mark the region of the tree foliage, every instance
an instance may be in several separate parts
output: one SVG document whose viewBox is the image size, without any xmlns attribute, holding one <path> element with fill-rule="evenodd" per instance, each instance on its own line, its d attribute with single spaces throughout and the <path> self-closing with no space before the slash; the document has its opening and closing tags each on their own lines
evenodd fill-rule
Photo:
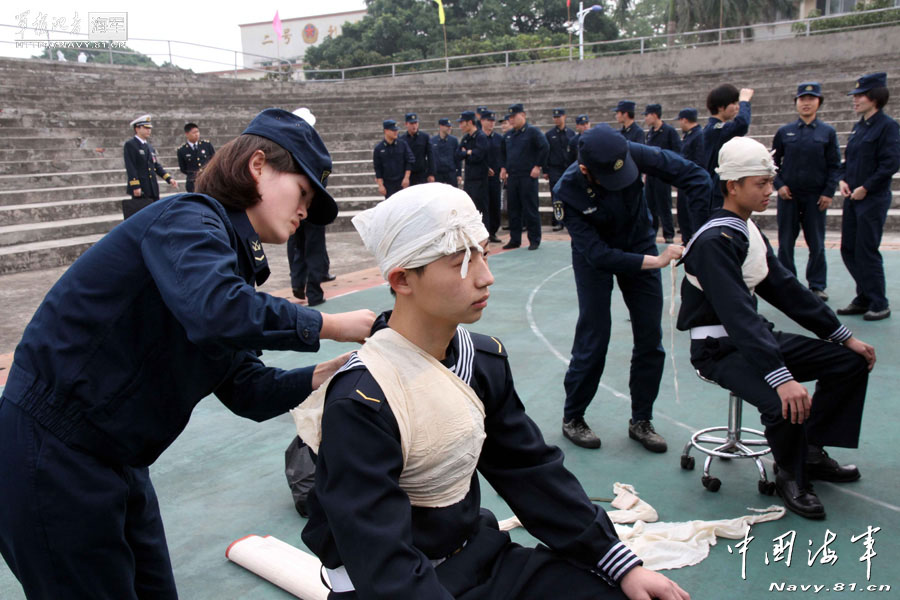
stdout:
<svg viewBox="0 0 900 600">
<path fill-rule="evenodd" d="M 842 29 L 857 26 L 871 26 L 876 27 L 883 24 L 888 25 L 895 24 L 900 21 L 900 9 L 883 11 L 875 13 L 865 12 L 879 9 L 890 8 L 896 5 L 892 0 L 862 0 L 857 3 L 852 12 L 844 16 L 810 22 L 810 32 L 826 32 L 836 29 Z M 807 26 L 803 23 L 796 23 L 793 30 L 800 33 L 805 33 Z M 821 16 L 818 10 L 813 10 L 806 16 L 812 18 Z"/>
</svg>

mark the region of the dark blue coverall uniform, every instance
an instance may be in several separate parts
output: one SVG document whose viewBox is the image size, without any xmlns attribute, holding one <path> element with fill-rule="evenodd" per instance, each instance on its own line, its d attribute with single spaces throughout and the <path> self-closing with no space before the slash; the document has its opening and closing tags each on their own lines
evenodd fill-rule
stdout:
<svg viewBox="0 0 900 600">
<path fill-rule="evenodd" d="M 373 154 L 373 162 L 376 179 L 382 179 L 387 192 L 385 198 L 389 197 L 402 189 L 401 185 L 405 172 L 411 169 L 415 159 L 408 145 L 400 138 L 389 144 L 384 139 L 376 145 Z"/>
<path fill-rule="evenodd" d="M 648 175 L 646 179 L 645 192 L 647 202 L 653 216 L 652 225 L 655 232 L 661 225 L 664 239 L 669 240 L 674 239 L 674 223 L 672 215 L 672 209 L 671 186 L 657 178 Z M 662 123 L 658 130 L 651 128 L 646 132 L 646 145 L 658 147 L 678 153 L 681 153 L 681 142 L 677 133 L 673 127 L 666 123 Z"/>
<path fill-rule="evenodd" d="M 579 163 L 572 163 L 554 189 L 558 202 L 555 206 L 571 237 L 573 264 L 579 307 L 579 314 L 572 349 L 572 357 L 564 380 L 566 393 L 564 417 L 566 421 L 583 416 L 597 390 L 605 364 L 611 329 L 610 302 L 615 277 L 629 311 L 634 339 L 629 382 L 633 421 L 652 420 L 652 409 L 662 376 L 665 354 L 663 349 L 661 324 L 663 297 L 660 270 L 641 270 L 644 255 L 658 255 L 650 213 L 643 194 L 640 176 L 630 186 L 618 191 L 610 191 L 589 182 L 579 169 Z M 701 222 L 706 221 L 710 191 L 710 180 L 704 169 L 672 152 L 629 142 L 628 149 L 639 171 L 657 177 L 685 191 L 693 218 Z"/>
<path fill-rule="evenodd" d="M 765 239 L 768 274 L 751 292 L 744 281 L 741 268 L 749 249 L 749 234 L 746 222 L 730 211 L 719 209 L 710 216 L 707 228 L 696 233 L 682 259 L 686 272 L 698 278 L 702 291 L 685 279 L 682 284 L 677 328 L 683 331 L 702 326 L 723 325 L 726 337 L 707 337 L 691 340 L 691 363 L 705 377 L 711 379 L 757 407 L 776 463 L 794 476 L 801 488 L 807 487 L 806 460 L 808 445 L 857 448 L 868 377 L 867 360 L 842 345 L 852 334 L 837 318 L 828 306 L 801 284 L 777 259 L 769 243 Z M 782 417 L 782 403 L 775 388 L 791 380 L 804 381 L 817 380 L 810 416 L 803 424 L 794 424 Z M 820 339 L 774 330 L 774 325 L 757 312 L 757 295 L 800 325 L 816 334 Z"/>
<path fill-rule="evenodd" d="M 503 137 L 503 144 L 501 148 L 501 163 L 508 173 L 507 188 L 507 204 L 510 228 L 510 245 L 520 246 L 523 226 L 527 229 L 529 244 L 539 246 L 541 239 L 541 223 L 539 211 L 538 188 L 538 179 L 530 177 L 533 166 L 542 167 L 545 163 L 549 148 L 545 135 L 537 128 L 527 123 L 520 130 L 510 129 Z"/>
<path fill-rule="evenodd" d="M 867 191 L 866 197 L 860 201 L 852 200 L 848 197 L 844 199 L 842 217 L 841 254 L 844 263 L 856 283 L 856 297 L 852 302 L 871 311 L 879 311 L 889 308 L 889 302 L 886 295 L 883 259 L 878 249 L 892 198 L 891 179 L 900 167 L 900 135 L 897 122 L 879 110 L 869 120 L 861 119 L 854 126 L 845 148 L 845 159 L 840 176 L 850 187 L 851 191 L 862 185 Z"/>
<path fill-rule="evenodd" d="M 501 159 L 503 136 L 496 131 L 492 131 L 490 135 L 486 134 L 490 145 L 488 155 L 488 167 L 493 170 L 493 175 L 489 175 L 488 180 L 488 213 L 489 221 L 486 227 L 490 236 L 495 236 L 500 227 L 501 221 L 501 205 L 502 183 L 500 180 L 500 170 L 502 166 Z"/>
<path fill-rule="evenodd" d="M 212 143 L 207 140 L 199 140 L 192 149 L 190 143 L 186 142 L 178 148 L 176 152 L 180 171 L 186 175 L 185 191 L 189 192 L 193 192 L 196 178 L 199 172 L 209 161 L 215 153 Z"/>
<path fill-rule="evenodd" d="M 778 169 L 774 182 L 776 190 L 786 185 L 791 193 L 792 199 L 778 197 L 777 206 L 778 236 L 779 242 L 778 258 L 787 269 L 796 275 L 794 248 L 801 226 L 809 249 L 806 277 L 810 289 L 826 290 L 827 270 L 824 244 L 826 217 L 826 211 L 820 210 L 818 204 L 819 196 L 834 197 L 840 169 L 840 152 L 836 133 L 833 127 L 815 118 L 808 126 L 799 117 L 795 122 L 782 126 L 773 139 L 774 161 Z"/>
<path fill-rule="evenodd" d="M 697 125 L 683 134 L 681 156 L 705 168 L 706 157 L 703 142 L 702 126 Z M 692 224 L 690 213 L 687 206 L 686 197 L 682 191 L 678 189 L 677 198 L 677 206 L 678 224 L 683 242 L 687 243 L 693 233 L 702 223 Z"/>
<path fill-rule="evenodd" d="M 645 143 L 645 135 L 643 129 L 635 121 L 629 126 L 620 128 L 619 132 L 626 139 L 634 143 L 643 144 Z"/>
<path fill-rule="evenodd" d="M 734 137 L 743 136 L 748 132 L 751 121 L 751 102 L 740 101 L 739 106 L 739 112 L 732 121 L 724 122 L 715 117 L 709 117 L 708 123 L 703 130 L 703 143 L 706 154 L 705 165 L 712 180 L 713 187 L 711 211 L 721 207 L 724 201 L 720 186 L 720 179 L 715 170 L 718 166 L 718 154 L 724 144 Z"/>
<path fill-rule="evenodd" d="M 253 290 L 270 274 L 265 254 L 245 211 L 230 212 L 212 198 L 197 194 L 178 194 L 152 204 L 112 230 L 74 263 L 48 292 L 18 344 L 0 404 L 0 551 L 30 598 L 105 599 L 176 598 L 176 591 L 156 495 L 147 469 L 184 429 L 195 405 L 213 392 L 233 413 L 259 421 L 285 413 L 311 390 L 313 367 L 285 370 L 266 367 L 257 356 L 260 349 L 317 351 L 322 318 L 317 312 Z"/>
<path fill-rule="evenodd" d="M 412 152 L 414 159 L 411 169 L 410 181 L 410 185 L 422 184 L 427 182 L 427 176 L 435 176 L 435 167 L 434 158 L 432 154 L 431 137 L 426 133 L 420 130 L 415 135 L 411 135 L 407 132 L 398 137 L 406 143 Z"/>
<path fill-rule="evenodd" d="M 551 204 L 553 199 L 553 189 L 565 170 L 573 161 L 569 160 L 570 156 L 569 152 L 570 144 L 576 134 L 571 128 L 567 127 L 561 130 L 555 126 L 545 133 L 548 142 L 549 148 L 546 165 L 544 170 L 548 177 L 549 185 L 551 192 Z M 558 225 L 555 216 L 552 220 L 553 226 Z"/>
<path fill-rule="evenodd" d="M 165 170 L 159 162 L 157 153 L 149 141 L 142 142 L 135 136 L 125 142 L 123 149 L 124 161 L 128 180 L 126 191 L 132 198 L 123 201 L 123 215 L 126 219 L 141 209 L 160 198 L 157 174 L 167 182 L 171 179 L 171 175 Z M 135 196 L 134 191 L 141 189 L 141 196 Z"/>
<path fill-rule="evenodd" d="M 563 466 L 563 453 L 555 446 L 547 446 L 537 425 L 527 416 L 515 389 L 505 347 L 495 338 L 458 328 L 442 363 L 473 389 L 484 405 L 486 436 L 468 494 L 458 503 L 438 508 L 413 506 L 398 482 L 403 465 L 399 428 L 386 396 L 360 359 L 354 356 L 329 385 L 322 423 L 322 441 L 317 458 L 315 486 L 308 499 L 310 514 L 302 539 L 329 570 L 344 566 L 356 590 L 329 594 L 330 599 L 383 598 L 486 600 L 496 598 L 536 600 L 563 596 L 577 600 L 626 598 L 616 584 L 641 561 L 621 543 L 606 513 L 590 502 L 577 479 Z M 478 472 L 500 494 L 533 535 L 550 547 L 526 548 L 511 542 L 508 533 L 498 531 L 495 515 L 481 508 Z M 385 326 L 385 314 L 376 321 L 375 329 Z"/>
<path fill-rule="evenodd" d="M 486 227 L 489 221 L 488 208 L 488 154 L 490 150 L 490 143 L 482 130 L 476 129 L 475 133 L 464 135 L 457 149 L 456 156 L 460 162 L 465 162 L 464 184 L 463 189 L 471 198 L 477 210 L 481 213 L 483 222 Z"/>
<path fill-rule="evenodd" d="M 435 181 L 439 183 L 444 183 L 458 188 L 458 177 L 462 175 L 461 166 L 456 156 L 456 151 L 460 142 L 454 135 L 449 135 L 445 138 L 441 138 L 440 134 L 435 134 L 430 140 L 435 167 Z"/>
<path fill-rule="evenodd" d="M 324 293 L 320 284 L 326 279 L 330 261 L 327 253 L 325 233 L 325 226 L 303 221 L 293 235 L 288 238 L 287 247 L 287 253 L 290 270 L 291 286 L 293 290 L 304 291 L 310 307 L 324 302 Z"/>
</svg>

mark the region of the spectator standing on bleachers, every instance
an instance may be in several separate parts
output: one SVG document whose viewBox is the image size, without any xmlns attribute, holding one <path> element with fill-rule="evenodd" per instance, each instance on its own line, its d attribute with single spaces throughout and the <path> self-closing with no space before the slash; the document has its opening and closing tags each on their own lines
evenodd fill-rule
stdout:
<svg viewBox="0 0 900 600">
<path fill-rule="evenodd" d="M 152 131 L 152 120 L 151 115 L 147 114 L 133 120 L 130 124 L 133 129 L 134 137 L 125 142 L 123 149 L 125 167 L 128 181 L 125 191 L 132 197 L 123 201 L 123 215 L 126 219 L 138 211 L 156 200 L 160 197 L 157 174 L 170 184 L 174 190 L 178 188 L 177 182 L 160 164 L 157 153 L 149 141 Z"/>
<path fill-rule="evenodd" d="M 682 148 L 681 153 L 683 157 L 705 168 L 705 154 L 702 130 L 698 123 L 698 111 L 694 108 L 684 108 L 679 112 L 678 117 L 679 124 L 682 131 Z M 686 244 L 696 229 L 702 224 L 693 224 L 687 207 L 686 198 L 682 190 L 677 191 L 677 218 L 682 240 Z"/>
<path fill-rule="evenodd" d="M 496 116 L 493 111 L 488 110 L 483 113 L 481 121 L 483 130 L 489 142 L 488 165 L 488 222 L 487 227 L 489 235 L 489 243 L 500 243 L 501 241 L 496 235 L 500 227 L 501 217 L 501 194 L 502 184 L 500 180 L 502 135 L 494 130 Z"/>
<path fill-rule="evenodd" d="M 456 155 L 459 142 L 455 136 L 451 135 L 452 127 L 450 120 L 444 117 L 438 120 L 439 133 L 431 137 L 432 154 L 435 165 L 435 181 L 458 187 L 458 178 L 461 174 L 461 167 Z"/>
<path fill-rule="evenodd" d="M 529 242 L 528 250 L 538 250 L 541 240 L 541 223 L 539 211 L 538 182 L 549 148 L 546 137 L 538 128 L 528 124 L 524 107 L 520 102 L 509 106 L 507 115 L 511 128 L 505 135 L 501 151 L 501 181 L 506 181 L 510 230 L 510 239 L 503 249 L 520 248 L 523 224 L 527 230 Z"/>
<path fill-rule="evenodd" d="M 754 90 L 747 88 L 739 90 L 731 84 L 723 84 L 710 91 L 706 102 L 710 117 L 703 131 L 704 147 L 706 154 L 705 165 L 713 183 L 711 210 L 722 207 L 723 197 L 720 189 L 718 176 L 715 170 L 718 165 L 718 154 L 722 146 L 733 137 L 747 135 L 751 120 L 751 101 Z"/>
<path fill-rule="evenodd" d="M 862 76 L 848 95 L 852 95 L 854 108 L 860 119 L 854 126 L 845 148 L 845 157 L 839 183 L 840 191 L 844 198 L 842 217 L 841 254 L 845 265 L 856 283 L 856 296 L 847 307 L 838 310 L 838 314 L 847 315 L 863 314 L 863 319 L 872 321 L 888 318 L 891 313 L 887 297 L 883 261 L 878 249 L 889 209 L 892 203 L 891 181 L 900 166 L 900 135 L 897 122 L 882 112 L 889 99 L 886 74 L 881 72 Z"/>
<path fill-rule="evenodd" d="M 569 141 L 568 156 L 568 160 L 569 164 L 576 161 L 578 157 L 577 144 L 582 134 L 586 131 L 591 128 L 590 117 L 586 114 L 581 114 L 576 117 L 575 124 L 575 136 Z"/>
<path fill-rule="evenodd" d="M 489 219 L 488 212 L 488 155 L 490 151 L 490 143 L 483 131 L 477 128 L 475 124 L 476 118 L 475 111 L 463 111 L 458 120 L 461 130 L 465 134 L 460 141 L 456 156 L 460 163 L 465 162 L 465 176 L 463 184 L 463 188 L 472 200 L 477 210 L 481 213 L 483 221 L 486 227 Z"/>
<path fill-rule="evenodd" d="M 384 139 L 376 145 L 373 154 L 373 163 L 376 182 L 380 194 L 387 198 L 398 191 L 409 186 L 412 165 L 415 161 L 415 157 L 407 144 L 402 140 L 397 138 L 399 129 L 395 120 L 389 119 L 383 121 Z"/>
<path fill-rule="evenodd" d="M 569 145 L 576 133 L 566 125 L 566 108 L 559 107 L 553 109 L 552 115 L 554 126 L 545 133 L 548 143 L 549 149 L 546 166 L 544 170 L 544 178 L 548 180 L 551 193 L 551 205 L 553 189 L 562 174 L 572 161 L 569 160 Z M 553 216 L 551 219 L 552 231 L 562 231 L 563 225 Z"/>
<path fill-rule="evenodd" d="M 782 264 L 796 276 L 797 272 L 794 260 L 794 246 L 801 227 L 809 250 L 805 279 L 811 291 L 825 302 L 829 299 L 826 290 L 827 271 L 824 244 L 827 207 L 831 205 L 837 184 L 840 167 L 840 152 L 835 129 L 817 118 L 817 112 L 824 101 L 819 82 L 804 82 L 799 85 L 795 99 L 795 106 L 799 116 L 797 120 L 781 127 L 775 135 L 772 143 L 774 163 L 778 171 L 774 179 L 774 186 L 778 194 L 777 215 L 779 248 L 778 257 Z"/>
<path fill-rule="evenodd" d="M 411 170 L 410 185 L 414 185 L 435 181 L 435 167 L 429 135 L 425 132 L 419 130 L 419 121 L 416 113 L 406 113 L 405 118 L 407 132 L 401 135 L 401 139 L 406 142 L 413 154 L 414 160 Z"/>
<path fill-rule="evenodd" d="M 628 140 L 636 143 L 643 144 L 645 140 L 643 129 L 635 123 L 635 102 L 627 100 L 620 100 L 614 110 L 616 120 L 621 126 L 620 133 Z"/>
<path fill-rule="evenodd" d="M 201 140 L 198 126 L 194 123 L 187 123 L 184 127 L 186 142 L 176 150 L 180 171 L 186 175 L 185 188 L 187 192 L 193 192 L 196 178 L 199 172 L 209 161 L 213 156 L 215 152 L 213 145 L 209 140 Z"/>
<path fill-rule="evenodd" d="M 661 225 L 665 243 L 669 244 L 673 243 L 675 230 L 672 212 L 671 186 L 659 179 L 648 175 L 645 182 L 645 192 L 650 210 L 653 217 L 652 226 L 655 233 Z M 645 123 L 648 127 L 644 143 L 649 146 L 653 146 L 679 153 L 681 152 L 681 141 L 675 129 L 661 118 L 662 108 L 660 104 L 648 104 L 644 110 Z"/>
</svg>

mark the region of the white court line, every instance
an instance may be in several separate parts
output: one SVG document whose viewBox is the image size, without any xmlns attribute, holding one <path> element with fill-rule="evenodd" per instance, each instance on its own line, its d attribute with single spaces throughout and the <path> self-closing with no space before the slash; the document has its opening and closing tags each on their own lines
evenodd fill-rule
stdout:
<svg viewBox="0 0 900 600">
<path fill-rule="evenodd" d="M 543 342 L 550 352 L 566 365 L 570 364 L 569 360 L 555 348 L 541 331 L 537 325 L 533 315 L 533 301 L 539 290 L 550 280 L 567 269 L 572 269 L 570 264 L 549 275 L 532 290 L 526 303 L 526 315 L 530 328 L 537 338 Z M 895 512 L 900 512 L 900 507 L 848 489 L 842 486 L 838 486 L 827 482 L 820 482 L 816 485 L 826 484 L 833 489 L 848 495 L 856 497 Z M 692 427 L 657 410 L 654 410 L 655 415 L 690 432 L 693 432 L 700 428 Z M 601 381 L 599 387 L 603 388 L 617 398 L 630 402 L 629 396 L 607 385 Z M 771 467 L 774 462 L 770 459 L 763 459 Z"/>
</svg>

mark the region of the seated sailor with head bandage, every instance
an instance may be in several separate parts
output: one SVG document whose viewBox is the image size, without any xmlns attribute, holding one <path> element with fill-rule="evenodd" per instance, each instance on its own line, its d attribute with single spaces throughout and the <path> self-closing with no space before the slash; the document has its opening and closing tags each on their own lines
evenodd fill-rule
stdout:
<svg viewBox="0 0 900 600">
<path fill-rule="evenodd" d="M 768 241 L 749 217 L 765 209 L 772 193 L 776 168 L 766 147 L 750 138 L 738 137 L 726 143 L 720 151 L 718 172 L 725 202 L 693 236 L 682 257 L 686 275 L 681 291 L 682 302 L 677 328 L 691 331 L 691 362 L 702 376 L 715 381 L 757 407 L 776 463 L 776 488 L 787 508 L 807 518 L 824 518 L 825 510 L 809 482 L 814 479 L 838 482 L 856 481 L 860 475 L 855 465 L 841 466 L 824 451 L 822 446 L 857 447 L 869 372 L 876 361 L 873 347 L 854 337 L 829 308 L 778 261 Z M 757 295 L 821 339 L 780 332 L 757 311 Z M 812 399 L 800 381 L 818 380 Z"/>
<path fill-rule="evenodd" d="M 643 598 L 688 599 L 688 595 L 669 579 L 641 566 L 641 560 L 621 543 L 606 512 L 591 503 L 577 479 L 564 467 L 562 451 L 545 443 L 536 424 L 528 417 L 514 387 L 505 345 L 497 338 L 468 332 L 458 324 L 476 322 L 486 306 L 493 279 L 486 260 L 488 233 L 467 194 L 446 184 L 431 183 L 404 190 L 352 220 L 396 297 L 394 310 L 380 316 L 368 341 L 331 380 L 293 412 L 300 436 L 317 454 L 316 486 L 308 501 L 310 517 L 302 539 L 325 565 L 332 598 L 437 599 L 544 598 Z M 547 545 L 528 549 L 511 542 L 508 533 L 499 531 L 496 517 L 481 508 L 477 470 L 497 490 L 530 533 Z"/>
</svg>

